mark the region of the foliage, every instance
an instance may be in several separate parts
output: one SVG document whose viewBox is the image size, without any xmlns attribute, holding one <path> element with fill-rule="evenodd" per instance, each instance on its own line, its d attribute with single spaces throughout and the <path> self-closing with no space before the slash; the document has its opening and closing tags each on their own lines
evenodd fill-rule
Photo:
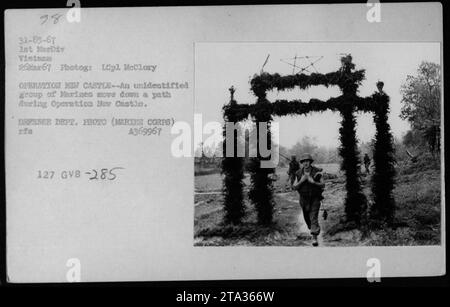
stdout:
<svg viewBox="0 0 450 307">
<path fill-rule="evenodd" d="M 399 167 L 394 194 L 396 200 L 395 221 L 393 226 L 385 225 L 379 229 L 371 230 L 366 237 L 360 235 L 361 232 L 349 223 L 342 223 L 344 211 L 341 205 L 343 196 L 345 192 L 342 186 L 344 181 L 330 181 L 327 192 L 330 196 L 326 204 L 329 214 L 328 219 L 322 222 L 324 246 L 393 246 L 406 245 L 410 246 L 425 245 L 441 245 L 441 174 L 437 169 L 429 169 L 430 165 L 424 160 L 423 165 L 419 158 L 420 166 L 412 171 L 406 164 Z M 194 227 L 195 245 L 234 246 L 293 246 L 310 245 L 309 236 L 297 237 L 300 222 L 298 218 L 300 207 L 292 204 L 291 200 L 296 194 L 292 192 L 284 195 L 276 195 L 276 214 L 272 225 L 265 227 L 257 224 L 257 215 L 248 202 L 244 201 L 248 213 L 240 225 L 227 224 L 223 223 L 224 210 L 219 210 L 224 201 L 220 195 L 197 194 L 195 198 L 196 203 Z M 200 191 L 216 191 L 221 185 L 221 177 L 217 175 L 196 177 L 196 181 L 201 180 L 202 184 L 196 182 L 196 186 L 205 185 L 209 188 L 199 188 Z M 284 186 L 288 174 L 281 173 L 282 179 L 276 182 L 276 186 Z M 216 185 L 209 185 L 213 180 Z"/>
<path fill-rule="evenodd" d="M 440 157 L 437 157 L 428 152 L 425 152 L 417 157 L 417 159 L 413 161 L 408 159 L 407 161 L 400 170 L 400 175 L 407 175 L 429 170 L 440 170 L 441 166 Z"/>
<path fill-rule="evenodd" d="M 400 118 L 408 120 L 411 124 L 413 132 L 418 131 L 426 141 L 428 146 L 429 151 L 433 153 L 439 151 L 440 145 L 440 120 L 441 84 L 440 67 L 438 64 L 427 62 L 422 62 L 419 67 L 417 72 L 417 76 L 407 76 L 406 82 L 402 85 L 401 92 L 403 96 L 402 101 L 403 105 L 401 111 Z"/>
<path fill-rule="evenodd" d="M 257 149 L 257 158 L 252 158 L 248 169 L 250 173 L 251 184 L 249 194 L 249 198 L 254 205 L 257 211 L 258 223 L 265 225 L 271 224 L 273 219 L 273 210 L 274 206 L 273 195 L 273 179 L 269 175 L 274 173 L 274 168 L 260 168 L 260 162 L 265 159 L 261 155 L 259 145 Z M 271 145 L 270 121 L 272 120 L 272 115 L 264 110 L 266 110 L 265 105 L 270 104 L 266 99 L 258 99 L 256 104 L 262 107 L 255 113 L 255 117 L 257 142 L 259 144 L 261 131 L 258 123 L 263 122 L 268 123 L 267 132 L 267 144 Z"/>
<path fill-rule="evenodd" d="M 250 177 L 251 183 L 249 192 L 248 196 L 251 201 L 255 206 L 257 212 L 258 222 L 259 224 L 268 225 L 272 223 L 273 219 L 273 210 L 274 206 L 273 195 L 273 179 L 268 175 L 274 173 L 274 169 L 268 168 L 260 168 L 260 159 L 256 158 L 252 158 L 249 167 Z"/>
<path fill-rule="evenodd" d="M 375 103 L 372 96 L 363 98 L 356 96 L 343 96 L 330 98 L 329 100 L 325 101 L 317 99 L 310 99 L 309 102 L 304 102 L 300 100 L 294 100 L 290 101 L 284 100 L 277 100 L 271 103 L 267 101 L 265 104 L 250 104 L 226 105 L 224 108 L 224 115 L 233 117 L 238 121 L 242 121 L 246 119 L 250 116 L 254 118 L 264 114 L 271 114 L 275 116 L 297 115 L 301 115 L 313 112 L 321 112 L 329 110 L 334 111 L 338 111 L 348 105 L 354 105 L 354 111 L 371 112 L 375 111 L 378 107 Z"/>
<path fill-rule="evenodd" d="M 394 166 L 395 160 L 393 144 L 393 140 L 388 121 L 389 103 L 389 97 L 383 93 L 378 93 L 373 96 L 379 107 L 377 109 L 374 115 L 374 119 L 376 130 L 373 159 L 375 172 L 372 178 L 372 191 L 374 199 L 374 205 L 369 209 L 373 220 L 383 220 L 389 223 L 393 220 L 395 205 L 393 195 L 395 170 Z"/>
<path fill-rule="evenodd" d="M 349 105 L 341 110 L 342 120 L 342 125 L 339 130 L 340 134 L 341 146 L 339 152 L 342 158 L 341 169 L 345 172 L 346 178 L 346 187 L 347 193 L 345 205 L 345 210 L 348 221 L 353 221 L 359 224 L 362 216 L 365 211 L 367 204 L 367 200 L 362 192 L 360 179 L 358 173 L 360 163 L 359 158 L 359 153 L 357 149 L 357 143 L 355 127 L 356 125 L 356 120 L 353 113 L 353 107 Z"/>
<path fill-rule="evenodd" d="M 346 173 L 346 181 L 347 195 L 345 204 L 348 221 L 359 223 L 366 215 L 367 200 L 362 192 L 360 179 L 358 173 L 360 163 L 355 128 L 356 123 L 354 113 L 358 111 L 373 112 L 377 131 L 374 147 L 374 157 L 375 173 L 373 177 L 373 184 L 374 204 L 371 209 L 372 217 L 379 220 L 385 219 L 390 220 L 394 209 L 392 193 L 394 172 L 394 157 L 391 133 L 387 118 L 389 99 L 387 95 L 382 92 L 382 81 L 377 84 L 379 92 L 369 97 L 362 98 L 357 96 L 357 90 L 364 77 L 364 70 L 355 71 L 355 66 L 350 55 L 341 59 L 342 66 L 338 71 L 326 74 L 314 73 L 310 75 L 300 74 L 285 76 L 274 74 L 263 73 L 254 77 L 250 82 L 252 91 L 257 97 L 257 102 L 253 104 L 237 104 L 233 99 L 228 105 L 224 106 L 224 118 L 235 122 L 244 120 L 251 116 L 255 122 L 270 122 L 273 115 L 278 116 L 304 114 L 315 111 L 321 112 L 326 110 L 339 111 L 343 118 L 340 130 L 341 145 L 339 152 L 342 158 L 341 169 Z M 261 158 L 259 151 L 257 158 L 253 158 L 249 169 L 251 174 L 251 185 L 249 197 L 256 207 L 260 224 L 266 224 L 272 222 L 273 208 L 273 193 L 272 180 L 269 175 L 273 173 L 273 169 L 265 169 L 260 167 Z M 315 85 L 338 85 L 343 95 L 323 101 L 318 99 L 312 99 L 307 103 L 297 100 L 290 101 L 284 100 L 278 100 L 272 103 L 266 99 L 266 91 L 274 89 L 283 90 L 295 88 L 305 89 Z M 235 205 L 224 204 L 226 208 L 234 208 Z M 240 196 L 242 192 L 236 185 L 236 191 Z M 268 140 L 269 145 L 271 140 L 269 129 Z"/>
<path fill-rule="evenodd" d="M 291 149 L 292 155 L 296 155 L 298 159 L 301 153 L 308 153 L 313 154 L 317 151 L 318 147 L 314 142 L 314 140 L 307 136 L 304 136 L 302 139 L 295 144 L 293 146 Z M 317 158 L 316 160 L 315 158 L 316 162 L 317 164 Z M 315 154 L 314 157 L 316 156 Z"/>
<path fill-rule="evenodd" d="M 244 176 L 243 165 L 243 159 L 237 156 L 237 136 L 235 136 L 235 143 L 233 141 L 235 157 L 226 157 L 226 141 L 223 142 L 222 172 L 225 176 L 224 178 L 223 189 L 225 212 L 225 222 L 228 223 L 239 224 L 245 215 L 245 209 L 243 203 L 243 180 Z M 236 122 L 235 118 L 231 115 L 226 115 L 225 117 L 226 121 L 232 122 Z M 224 140 L 226 140 L 226 130 L 224 127 L 223 132 Z"/>
<path fill-rule="evenodd" d="M 315 139 L 308 136 L 304 136 L 301 140 L 297 141 L 290 149 L 280 147 L 280 154 L 281 154 L 290 159 L 292 156 L 296 156 L 298 161 L 300 154 L 306 152 L 312 154 L 314 158 L 314 162 L 319 164 L 326 163 L 338 163 L 340 162 L 336 148 L 332 147 L 320 146 L 316 144 Z M 283 158 L 283 163 L 285 160 Z"/>
<path fill-rule="evenodd" d="M 422 135 L 419 131 L 414 129 L 415 130 L 408 130 L 404 136 L 403 137 L 403 143 L 406 147 L 411 148 L 418 149 L 423 148 L 426 144 L 425 140 Z"/>
<path fill-rule="evenodd" d="M 404 143 L 403 140 L 396 137 L 394 137 L 393 145 L 394 147 L 395 156 L 395 160 L 397 163 L 397 164 L 401 162 L 407 162 L 410 158 L 406 152 L 407 148 Z"/>
<path fill-rule="evenodd" d="M 250 83 L 251 89 L 256 96 L 260 98 L 266 98 L 266 92 L 273 89 L 282 90 L 292 89 L 297 87 L 303 90 L 313 86 L 322 85 L 328 87 L 334 85 L 338 86 L 348 92 L 356 92 L 357 88 L 365 78 L 365 71 L 363 70 L 353 71 L 355 66 L 351 61 L 352 59 L 350 55 L 349 55 L 341 59 L 342 65 L 341 69 L 335 72 L 325 74 L 313 73 L 309 75 L 303 74 L 297 74 L 285 76 L 281 76 L 278 74 L 271 74 L 264 72 L 262 74 L 254 76 Z"/>
</svg>

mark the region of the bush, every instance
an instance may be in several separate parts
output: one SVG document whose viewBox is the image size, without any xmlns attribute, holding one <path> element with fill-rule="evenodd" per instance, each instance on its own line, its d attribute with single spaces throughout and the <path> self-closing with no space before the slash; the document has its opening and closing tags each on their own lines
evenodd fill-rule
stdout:
<svg viewBox="0 0 450 307">
<path fill-rule="evenodd" d="M 421 172 L 428 170 L 440 170 L 440 155 L 433 155 L 428 152 L 421 152 L 414 161 L 412 160 L 407 161 L 405 165 L 399 169 L 400 175 L 406 175 Z"/>
</svg>

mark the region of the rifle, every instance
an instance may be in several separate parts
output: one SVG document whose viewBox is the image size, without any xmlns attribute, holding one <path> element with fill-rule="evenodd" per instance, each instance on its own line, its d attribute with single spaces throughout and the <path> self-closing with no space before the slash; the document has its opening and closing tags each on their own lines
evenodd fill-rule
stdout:
<svg viewBox="0 0 450 307">
<path fill-rule="evenodd" d="M 280 156 L 288 160 L 289 161 L 293 161 L 282 154 L 280 153 L 279 153 Z"/>
</svg>

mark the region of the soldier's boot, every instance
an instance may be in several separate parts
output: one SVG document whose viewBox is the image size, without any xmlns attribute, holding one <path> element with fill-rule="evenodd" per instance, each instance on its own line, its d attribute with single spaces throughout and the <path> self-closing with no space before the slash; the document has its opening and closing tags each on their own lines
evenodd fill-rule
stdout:
<svg viewBox="0 0 450 307">
<path fill-rule="evenodd" d="M 317 235 L 313 235 L 312 237 L 313 237 L 312 241 L 312 245 L 314 246 L 318 246 L 318 244 Z"/>
</svg>

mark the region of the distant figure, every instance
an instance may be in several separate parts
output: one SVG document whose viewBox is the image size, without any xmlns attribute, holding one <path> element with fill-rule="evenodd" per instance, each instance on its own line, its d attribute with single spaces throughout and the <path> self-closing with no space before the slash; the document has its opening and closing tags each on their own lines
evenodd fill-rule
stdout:
<svg viewBox="0 0 450 307">
<path fill-rule="evenodd" d="M 370 166 L 371 160 L 367 153 L 365 153 L 364 160 L 363 159 L 365 168 L 367 174 L 371 173 L 370 172 Z"/>
<path fill-rule="evenodd" d="M 310 154 L 303 154 L 300 160 L 302 167 L 296 172 L 295 177 L 296 179 L 292 187 L 299 191 L 299 197 L 300 205 L 302 209 L 305 222 L 310 230 L 313 238 L 312 246 L 318 246 L 317 236 L 320 234 L 320 227 L 318 218 L 321 202 L 323 198 L 322 193 L 325 186 L 324 181 L 323 183 L 322 169 L 312 166 L 313 159 Z"/>
<path fill-rule="evenodd" d="M 295 174 L 300 168 L 300 166 L 297 160 L 295 155 L 291 155 L 291 160 L 289 164 L 288 174 L 290 181 L 291 186 L 292 186 L 295 180 Z"/>
</svg>

